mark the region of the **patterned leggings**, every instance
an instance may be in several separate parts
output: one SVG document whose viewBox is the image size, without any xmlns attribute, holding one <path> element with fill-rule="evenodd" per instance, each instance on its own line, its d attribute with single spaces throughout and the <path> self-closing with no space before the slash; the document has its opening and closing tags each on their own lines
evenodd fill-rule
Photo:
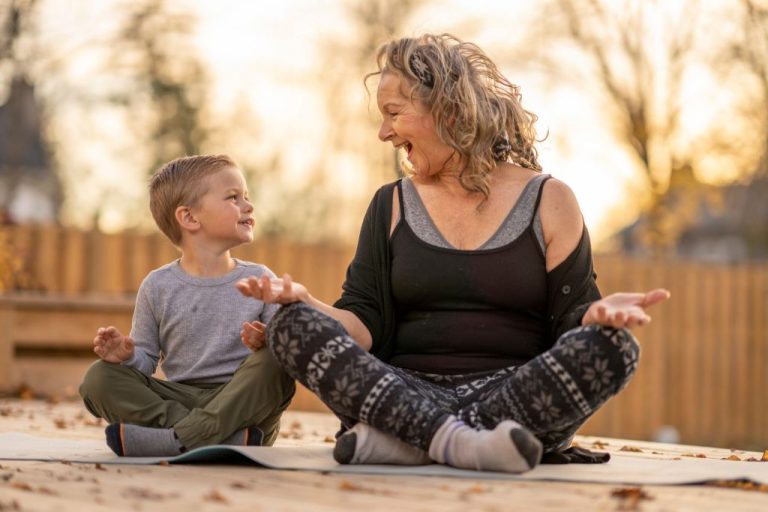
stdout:
<svg viewBox="0 0 768 512">
<path fill-rule="evenodd" d="M 393 435 L 414 446 L 426 450 L 437 428 L 452 414 L 471 426 L 480 429 L 492 429 L 503 420 L 512 419 L 524 426 L 541 440 L 546 452 L 565 448 L 578 428 L 602 405 L 625 386 L 636 369 L 640 347 L 629 330 L 590 326 L 575 328 L 562 335 L 552 348 L 521 366 L 464 375 L 443 375 L 418 372 L 388 365 L 359 347 L 336 320 L 302 303 L 282 307 L 269 324 L 267 331 L 268 346 L 287 373 L 310 389 L 349 427 L 360 421 Z"/>
</svg>

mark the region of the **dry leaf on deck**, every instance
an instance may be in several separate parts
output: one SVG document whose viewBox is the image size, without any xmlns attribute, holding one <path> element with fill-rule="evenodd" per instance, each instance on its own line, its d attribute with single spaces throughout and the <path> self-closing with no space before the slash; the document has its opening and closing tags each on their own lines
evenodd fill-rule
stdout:
<svg viewBox="0 0 768 512">
<path fill-rule="evenodd" d="M 619 451 L 630 452 L 636 452 L 641 453 L 644 451 L 643 450 L 637 447 L 627 445 L 621 447 Z"/>
<path fill-rule="evenodd" d="M 203 498 L 207 501 L 222 503 L 229 503 L 229 500 L 217 490 L 213 489 L 207 494 Z"/>
</svg>

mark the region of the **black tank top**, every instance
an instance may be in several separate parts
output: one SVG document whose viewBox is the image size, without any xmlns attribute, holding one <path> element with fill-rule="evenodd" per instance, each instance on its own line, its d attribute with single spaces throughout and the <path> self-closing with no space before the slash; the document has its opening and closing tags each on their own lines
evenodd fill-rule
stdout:
<svg viewBox="0 0 768 512">
<path fill-rule="evenodd" d="M 396 312 L 395 353 L 390 363 L 396 366 L 432 373 L 454 374 L 476 372 L 523 364 L 543 351 L 546 337 L 546 261 L 533 229 L 533 220 L 540 201 L 543 185 L 539 188 L 530 222 L 521 235 L 505 245 L 493 249 L 463 250 L 435 246 L 420 239 L 406 221 L 401 182 L 397 186 L 400 202 L 400 221 L 391 238 L 392 264 L 392 288 Z"/>
</svg>

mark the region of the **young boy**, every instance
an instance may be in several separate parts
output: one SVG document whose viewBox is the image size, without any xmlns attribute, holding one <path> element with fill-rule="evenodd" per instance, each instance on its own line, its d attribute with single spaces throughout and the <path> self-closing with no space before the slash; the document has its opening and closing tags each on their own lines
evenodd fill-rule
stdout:
<svg viewBox="0 0 768 512">
<path fill-rule="evenodd" d="M 263 328 L 278 308 L 240 295 L 234 284 L 243 277 L 275 276 L 266 266 L 232 259 L 230 249 L 253 240 L 253 209 L 242 172 L 228 156 L 188 156 L 170 162 L 156 172 L 150 183 L 150 209 L 159 228 L 181 250 L 181 258 L 151 272 L 139 287 L 130 336 L 125 336 L 113 327 L 99 328 L 94 341 L 94 352 L 102 359 L 89 367 L 79 391 L 89 412 L 112 423 L 106 429 L 107 445 L 120 456 L 172 456 L 200 446 L 213 444 L 272 445 L 277 437 L 280 417 L 295 393 L 294 381 L 286 375 L 267 350 L 260 350 L 264 343 Z M 167 380 L 152 378 L 160 360 Z"/>
</svg>

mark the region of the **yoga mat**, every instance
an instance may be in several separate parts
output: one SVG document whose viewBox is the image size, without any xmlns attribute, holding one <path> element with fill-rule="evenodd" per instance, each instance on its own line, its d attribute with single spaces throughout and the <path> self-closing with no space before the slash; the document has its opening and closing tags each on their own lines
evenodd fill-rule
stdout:
<svg viewBox="0 0 768 512">
<path fill-rule="evenodd" d="M 165 461 L 171 464 L 211 463 L 222 464 L 250 464 L 271 469 L 316 471 L 342 473 L 455 477 L 476 479 L 543 480 L 570 482 L 588 482 L 636 485 L 674 485 L 699 483 L 715 480 L 749 480 L 756 483 L 768 484 L 768 462 L 753 462 L 683 457 L 676 460 L 644 457 L 613 453 L 610 461 L 605 464 L 542 465 L 522 475 L 480 471 L 462 470 L 436 464 L 422 466 L 369 465 L 339 465 L 332 459 L 332 446 L 250 447 L 239 447 L 219 445 L 199 448 L 175 457 L 117 457 L 100 440 L 68 440 L 38 437 L 13 432 L 0 434 L 0 460 L 64 461 L 84 463 L 152 465 Z"/>
</svg>

